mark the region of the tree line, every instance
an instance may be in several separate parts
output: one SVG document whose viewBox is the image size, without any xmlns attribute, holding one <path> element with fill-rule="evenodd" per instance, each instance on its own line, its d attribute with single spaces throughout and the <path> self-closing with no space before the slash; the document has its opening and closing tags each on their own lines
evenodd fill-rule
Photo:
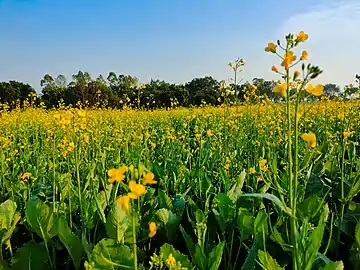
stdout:
<svg viewBox="0 0 360 270">
<path fill-rule="evenodd" d="M 23 104 L 30 99 L 49 108 L 57 107 L 59 104 L 75 106 L 82 104 L 90 107 L 103 106 L 114 108 L 122 108 L 127 107 L 147 109 L 164 108 L 180 106 L 186 107 L 191 106 L 198 106 L 202 104 L 219 105 L 227 101 L 241 101 L 258 102 L 259 98 L 265 96 L 274 101 L 279 98 L 272 92 L 275 82 L 256 77 L 250 82 L 239 84 L 236 81 L 225 86 L 224 81 L 219 81 L 210 76 L 194 79 L 184 84 L 175 84 L 159 80 L 152 80 L 148 83 L 142 85 L 136 77 L 129 75 L 117 74 L 111 71 L 106 78 L 101 75 L 95 79 L 87 72 L 80 71 L 72 76 L 72 80 L 69 83 L 64 75 L 53 76 L 46 74 L 41 80 L 40 86 L 43 88 L 39 97 L 33 87 L 28 84 L 16 81 L 0 82 L 0 103 L 7 104 L 10 109 Z M 325 85 L 324 89 L 325 95 L 331 98 L 336 98 L 348 99 L 355 96 L 359 93 L 360 76 L 356 75 L 356 86 L 350 84 L 342 91 L 339 86 L 330 83 Z"/>
</svg>

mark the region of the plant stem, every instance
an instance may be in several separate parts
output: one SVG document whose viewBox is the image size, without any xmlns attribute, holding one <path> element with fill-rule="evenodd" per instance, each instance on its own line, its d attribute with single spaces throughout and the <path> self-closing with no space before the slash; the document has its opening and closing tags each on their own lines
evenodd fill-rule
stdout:
<svg viewBox="0 0 360 270">
<path fill-rule="evenodd" d="M 132 215 L 132 222 L 133 238 L 133 247 L 134 263 L 134 269 L 137 270 L 137 253 L 136 236 L 136 215 Z"/>
<path fill-rule="evenodd" d="M 344 141 L 343 145 L 341 169 L 341 183 L 340 181 L 341 189 L 341 207 L 340 220 L 337 233 L 336 244 L 337 242 L 336 249 L 336 258 L 340 257 L 339 256 L 339 250 L 342 226 L 344 214 L 345 207 L 344 188 L 344 174 L 345 160 L 346 142 Z"/>
<path fill-rule="evenodd" d="M 295 202 L 294 198 L 293 173 L 292 146 L 291 122 L 291 118 L 290 95 L 290 89 L 289 85 L 290 77 L 289 69 L 287 69 L 286 73 L 287 93 L 286 102 L 287 126 L 288 146 L 288 164 L 289 186 L 290 207 L 294 212 L 294 202 Z M 291 222 L 291 241 L 293 248 L 292 252 L 293 262 L 293 269 L 296 270 L 298 269 L 297 260 L 297 250 L 296 227 L 296 221 L 292 211 Z M 286 54 L 289 50 L 287 46 Z"/>
</svg>

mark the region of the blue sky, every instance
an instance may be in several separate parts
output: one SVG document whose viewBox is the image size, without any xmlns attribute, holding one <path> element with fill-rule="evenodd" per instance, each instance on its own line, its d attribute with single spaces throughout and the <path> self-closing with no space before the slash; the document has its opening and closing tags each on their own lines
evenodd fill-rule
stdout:
<svg viewBox="0 0 360 270">
<path fill-rule="evenodd" d="M 305 0 L 301 1 L 279 0 L 111 0 L 0 0 L 0 81 L 14 79 L 29 83 L 40 91 L 40 79 L 47 73 L 53 75 L 64 74 L 70 81 L 71 75 L 80 70 L 87 71 L 95 78 L 101 73 L 106 77 L 109 71 L 137 76 L 141 81 L 146 82 L 151 78 L 183 83 L 195 77 L 210 75 L 218 79 L 226 79 L 232 75 L 226 63 L 240 56 L 249 62 L 242 75 L 245 80 L 250 80 L 254 77 L 277 78 L 268 70 L 279 61 L 275 57 L 264 52 L 264 48 L 270 40 L 281 38 L 287 32 L 304 30 L 310 34 L 309 42 L 302 47 L 308 49 L 310 60 L 324 69 L 324 73 L 319 80 L 323 82 L 334 82 L 341 85 L 352 82 L 356 72 L 360 73 L 359 67 L 360 59 L 359 53 L 360 39 L 358 32 L 360 25 L 360 0 Z"/>
</svg>

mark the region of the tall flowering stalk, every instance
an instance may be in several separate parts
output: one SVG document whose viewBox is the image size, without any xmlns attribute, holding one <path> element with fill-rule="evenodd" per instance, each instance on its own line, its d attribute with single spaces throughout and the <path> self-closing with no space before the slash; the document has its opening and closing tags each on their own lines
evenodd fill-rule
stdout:
<svg viewBox="0 0 360 270">
<path fill-rule="evenodd" d="M 229 67 L 233 70 L 234 74 L 234 79 L 233 77 L 234 85 L 234 91 L 235 101 L 238 101 L 238 93 L 237 89 L 238 85 L 238 79 L 237 75 L 243 71 L 243 67 L 247 64 L 246 63 L 243 58 L 238 58 L 238 59 L 232 62 L 229 62 Z"/>
<path fill-rule="evenodd" d="M 308 39 L 308 35 L 302 31 L 295 35 L 289 34 L 285 37 L 286 43 L 284 46 L 278 39 L 277 44 L 270 42 L 265 49 L 266 52 L 273 53 L 281 59 L 281 70 L 276 66 L 272 66 L 271 70 L 281 76 L 282 80 L 281 79 L 272 91 L 283 97 L 286 103 L 286 108 L 285 112 L 286 118 L 286 135 L 288 144 L 287 149 L 288 164 L 287 165 L 289 185 L 288 184 L 289 206 L 291 210 L 290 226 L 291 230 L 291 239 L 293 258 L 293 269 L 299 269 L 300 263 L 298 249 L 298 225 L 296 217 L 297 199 L 297 188 L 299 173 L 299 162 L 298 155 L 299 147 L 298 143 L 299 139 L 299 106 L 300 102 L 306 95 L 321 96 L 323 93 L 324 85 L 314 85 L 309 82 L 316 78 L 322 71 L 317 67 L 306 63 L 308 56 L 308 52 L 304 50 L 299 58 L 294 52 L 295 48 Z M 302 139 L 306 141 L 308 149 L 316 147 L 316 135 L 313 133 L 306 133 L 302 135 Z M 301 63 L 301 70 L 293 70 Z M 292 111 L 292 104 L 294 107 L 294 111 Z"/>
</svg>

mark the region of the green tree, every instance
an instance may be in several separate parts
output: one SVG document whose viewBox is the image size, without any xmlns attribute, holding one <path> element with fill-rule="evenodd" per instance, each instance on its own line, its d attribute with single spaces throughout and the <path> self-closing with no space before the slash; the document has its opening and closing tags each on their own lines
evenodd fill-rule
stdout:
<svg viewBox="0 0 360 270">
<path fill-rule="evenodd" d="M 48 74 L 47 73 L 41 81 L 42 93 L 42 98 L 48 108 L 56 106 L 60 100 L 60 99 L 64 99 L 64 95 L 66 90 L 66 79 L 64 75 L 58 75 L 55 79 L 50 75 Z"/>
<path fill-rule="evenodd" d="M 189 93 L 190 104 L 193 105 L 200 105 L 202 102 L 206 102 L 208 104 L 215 105 L 216 101 L 219 96 L 219 82 L 211 76 L 207 76 L 203 78 L 196 78 L 186 84 L 185 86 Z"/>
</svg>

